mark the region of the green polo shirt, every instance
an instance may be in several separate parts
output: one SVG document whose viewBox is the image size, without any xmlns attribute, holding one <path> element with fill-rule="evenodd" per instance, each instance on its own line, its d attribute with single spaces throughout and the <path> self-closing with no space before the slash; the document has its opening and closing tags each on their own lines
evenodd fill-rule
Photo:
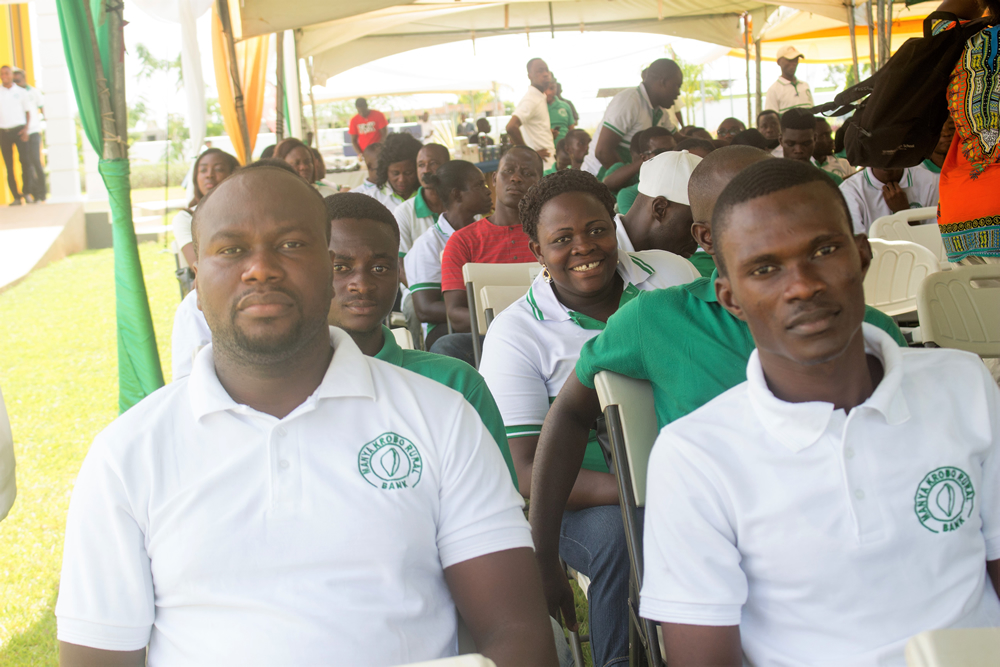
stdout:
<svg viewBox="0 0 1000 667">
<path fill-rule="evenodd" d="M 821 168 L 823 167 L 818 167 L 828 176 L 833 180 L 838 187 L 842 184 L 844 179 L 838 174 L 828 170 Z"/>
<path fill-rule="evenodd" d="M 922 163 L 923 166 L 930 171 L 935 174 L 941 174 L 941 167 L 939 167 L 930 159 L 925 159 Z"/>
<path fill-rule="evenodd" d="M 618 211 L 623 216 L 628 213 L 628 212 L 638 195 L 638 183 L 619 190 L 616 199 Z"/>
<path fill-rule="evenodd" d="M 697 251 L 688 259 L 695 267 L 702 276 L 708 278 L 712 277 L 716 269 L 716 265 L 713 256 L 707 252 Z"/>
<path fill-rule="evenodd" d="M 659 428 L 688 414 L 727 390 L 745 381 L 748 359 L 755 346 L 748 325 L 725 310 L 717 301 L 714 285 L 716 273 L 712 277 L 698 279 L 686 285 L 641 293 L 614 314 L 601 334 L 585 343 L 576 366 L 577 377 L 585 386 L 593 388 L 596 373 L 606 370 L 651 382 Z M 871 307 L 866 307 L 865 321 L 886 331 L 904 348 L 906 342 L 894 321 L 890 317 Z"/>
<path fill-rule="evenodd" d="M 602 180 L 622 167 L 623 167 L 627 164 L 623 162 L 617 162 L 605 170 Z M 634 186 L 638 186 L 639 177 L 637 173 L 633 177 L 624 187 Z"/>
<path fill-rule="evenodd" d="M 459 392 L 478 413 L 487 429 L 498 445 L 515 487 L 517 486 L 517 479 L 509 448 L 502 418 L 494 399 L 481 375 L 468 363 L 453 358 L 418 350 L 405 350 L 400 347 L 389 329 L 383 325 L 384 345 L 374 358 L 384 361 L 431 379 Z"/>
<path fill-rule="evenodd" d="M 575 124 L 572 109 L 569 105 L 557 97 L 553 101 L 548 107 L 551 129 L 558 129 L 558 134 L 554 139 L 554 144 L 556 144 L 566 136 L 570 125 Z"/>
</svg>

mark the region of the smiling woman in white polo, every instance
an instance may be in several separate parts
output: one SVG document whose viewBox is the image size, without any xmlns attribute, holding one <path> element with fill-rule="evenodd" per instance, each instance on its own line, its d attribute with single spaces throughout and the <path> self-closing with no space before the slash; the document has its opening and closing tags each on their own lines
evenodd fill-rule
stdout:
<svg viewBox="0 0 1000 667">
<path fill-rule="evenodd" d="M 496 317 L 486 337 L 480 370 L 496 400 L 504 422 L 522 494 L 528 496 L 531 484 L 532 463 L 539 433 L 550 404 L 573 369 L 583 344 L 600 333 L 611 314 L 641 291 L 684 284 L 700 276 L 685 258 L 663 251 L 627 253 L 618 249 L 614 220 L 614 198 L 607 188 L 588 172 L 567 169 L 546 177 L 523 197 L 519 207 L 522 224 L 530 240 L 530 248 L 544 268 L 526 295 Z M 628 561 L 615 481 L 608 469 L 595 437 L 591 443 L 572 494 L 563 522 L 560 552 L 567 563 L 591 578 L 589 620 L 595 664 L 604 665 L 628 655 L 627 611 Z"/>
</svg>

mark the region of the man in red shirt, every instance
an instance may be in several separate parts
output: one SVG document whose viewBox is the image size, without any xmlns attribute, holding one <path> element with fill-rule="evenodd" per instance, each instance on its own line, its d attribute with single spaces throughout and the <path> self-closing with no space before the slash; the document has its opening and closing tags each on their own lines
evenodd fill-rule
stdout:
<svg viewBox="0 0 1000 667">
<path fill-rule="evenodd" d="M 441 268 L 441 288 L 449 319 L 455 332 L 470 332 L 470 314 L 462 269 L 466 263 L 521 263 L 535 261 L 528 245 L 530 240 L 522 228 L 517 207 L 527 190 L 540 180 L 544 167 L 538 153 L 524 146 L 513 146 L 502 158 L 497 171 L 493 175 L 493 187 L 496 194 L 495 212 L 487 218 L 483 218 L 453 233 L 444 249 Z M 431 351 L 463 359 L 472 363 L 472 342 L 470 333 L 457 333 L 438 339 Z"/>
<path fill-rule="evenodd" d="M 386 136 L 388 123 L 384 115 L 378 111 L 369 109 L 365 98 L 357 98 L 356 103 L 357 114 L 351 118 L 349 128 L 352 144 L 359 157 L 369 145 L 382 142 Z"/>
</svg>

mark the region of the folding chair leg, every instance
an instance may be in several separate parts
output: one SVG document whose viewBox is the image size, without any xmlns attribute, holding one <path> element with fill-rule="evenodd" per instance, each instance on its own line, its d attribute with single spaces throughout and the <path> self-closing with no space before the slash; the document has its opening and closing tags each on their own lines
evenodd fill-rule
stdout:
<svg viewBox="0 0 1000 667">
<path fill-rule="evenodd" d="M 475 366 L 478 369 L 480 365 L 482 351 L 479 339 L 478 320 L 476 301 L 473 284 L 471 282 L 466 284 L 467 297 L 470 322 L 470 330 L 472 337 L 472 343 Z"/>
<path fill-rule="evenodd" d="M 574 631 L 569 631 L 569 641 L 575 667 L 585 667 L 585 664 L 582 652 L 582 647 L 581 640 L 578 633 Z"/>
</svg>

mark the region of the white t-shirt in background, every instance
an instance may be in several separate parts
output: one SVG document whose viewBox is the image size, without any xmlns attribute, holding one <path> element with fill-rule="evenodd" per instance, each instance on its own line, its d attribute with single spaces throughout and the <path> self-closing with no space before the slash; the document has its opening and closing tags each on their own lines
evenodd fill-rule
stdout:
<svg viewBox="0 0 1000 667">
<path fill-rule="evenodd" d="M 198 307 L 196 290 L 192 289 L 182 300 L 175 313 L 171 339 L 172 351 L 171 357 L 172 363 L 172 382 L 187 376 L 191 373 L 195 353 L 203 347 L 211 343 L 212 333 L 202 312 Z"/>
<path fill-rule="evenodd" d="M 530 85 L 527 91 L 511 115 L 517 116 L 521 122 L 520 132 L 527 146 L 535 150 L 548 150 L 549 157 L 543 159 L 545 170 L 555 164 L 555 152 L 554 139 L 552 135 L 550 118 L 545 93 Z"/>
<path fill-rule="evenodd" d="M 876 178 L 871 168 L 866 168 L 861 172 L 847 179 L 839 186 L 849 208 L 856 233 L 868 233 L 873 222 L 881 217 L 892 215 L 892 211 L 883 196 L 882 191 L 884 184 Z M 938 175 L 919 167 L 904 169 L 899 184 L 907 196 L 910 208 L 936 207 L 939 199 L 938 186 Z M 935 221 L 931 218 L 927 223 Z"/>
</svg>

